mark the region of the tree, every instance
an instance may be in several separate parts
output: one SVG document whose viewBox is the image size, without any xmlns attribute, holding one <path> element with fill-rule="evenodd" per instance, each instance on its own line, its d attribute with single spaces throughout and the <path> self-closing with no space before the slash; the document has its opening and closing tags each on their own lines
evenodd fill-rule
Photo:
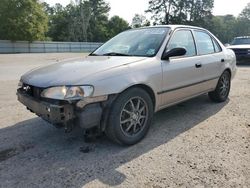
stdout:
<svg viewBox="0 0 250 188">
<path fill-rule="evenodd" d="M 174 7 L 174 0 L 150 0 L 149 2 L 149 6 L 148 10 L 146 10 L 147 13 L 151 13 L 153 14 L 152 19 L 154 20 L 154 24 L 170 24 L 170 19 L 173 7 Z"/>
<path fill-rule="evenodd" d="M 232 15 L 225 15 L 222 19 L 222 20 L 224 27 L 223 26 L 224 34 L 226 30 L 226 36 L 225 34 L 223 38 L 222 39 L 223 41 L 227 43 L 230 43 L 235 36 L 236 32 L 235 34 L 235 28 L 237 21 L 236 17 L 235 17 Z"/>
<path fill-rule="evenodd" d="M 149 6 L 148 10 L 145 11 L 153 14 L 152 19 L 154 20 L 154 24 L 189 24 L 201 26 L 210 19 L 212 18 L 212 11 L 214 3 L 214 0 L 150 0 L 149 2 Z"/>
<path fill-rule="evenodd" d="M 137 28 L 145 26 L 150 26 L 150 21 L 146 19 L 147 18 L 143 15 L 135 14 L 135 15 L 132 20 L 132 25 L 131 23 L 132 28 Z"/>
<path fill-rule="evenodd" d="M 250 21 L 250 3 L 247 4 L 247 5 L 240 14 L 239 17 L 239 18 L 244 19 L 246 19 Z"/>
<path fill-rule="evenodd" d="M 237 36 L 249 36 L 250 34 L 250 3 L 247 4 L 247 5 L 240 14 L 237 20 L 236 31 Z"/>
<path fill-rule="evenodd" d="M 110 38 L 119 33 L 129 28 L 129 24 L 121 18 L 117 16 L 112 17 L 109 21 L 108 17 L 108 13 L 110 9 L 109 5 L 103 0 L 75 0 L 75 4 L 74 1 L 65 7 L 57 3 L 51 10 L 51 7 L 43 6 L 50 19 L 49 24 L 49 31 L 47 34 L 52 40 L 57 41 L 81 41 L 102 42 L 106 41 Z"/>
<path fill-rule="evenodd" d="M 88 34 L 88 38 L 90 41 L 97 42 L 103 42 L 107 40 L 108 38 L 108 27 L 107 29 L 108 21 L 108 13 L 110 10 L 110 5 L 103 0 L 88 0 L 90 1 L 85 1 L 90 4 L 89 5 L 90 10 L 91 14 L 89 25 Z"/>
<path fill-rule="evenodd" d="M 227 15 L 223 16 L 213 16 L 211 23 L 211 25 L 206 28 L 208 29 L 219 38 L 222 42 L 226 43 L 230 43 L 232 40 L 236 35 L 236 30 L 237 18 L 232 15 Z"/>
<path fill-rule="evenodd" d="M 54 7 L 45 9 L 50 11 L 46 11 L 50 19 L 49 24 L 49 29 L 48 36 L 53 39 L 51 40 L 58 41 L 71 41 L 75 42 L 82 41 L 88 41 L 88 33 L 90 18 L 91 15 L 90 10 L 89 3 L 85 1 L 77 1 L 77 3 L 72 3 L 64 7 L 60 4 L 56 4 Z"/>
<path fill-rule="evenodd" d="M 8 40 L 25 40 L 29 41 L 40 40 L 45 40 L 45 34 L 48 29 L 48 18 L 45 13 L 43 9 L 44 7 L 36 0 L 0 0 L 0 35 L 1 39 Z"/>
<path fill-rule="evenodd" d="M 47 36 L 53 40 L 54 41 L 69 41 L 69 32 L 68 30 L 70 21 L 69 18 L 69 14 L 61 4 L 57 4 L 53 7 L 52 8 L 52 14 L 47 13 L 49 17 L 49 30 L 47 34 Z"/>
<path fill-rule="evenodd" d="M 129 29 L 129 24 L 123 19 L 118 16 L 114 16 L 109 20 L 108 24 L 108 28 L 109 32 L 108 38 L 112 38 L 113 37 L 119 33 L 128 29 Z"/>
<path fill-rule="evenodd" d="M 88 41 L 88 32 L 89 24 L 91 16 L 90 10 L 89 3 L 81 1 L 80 1 L 78 5 L 73 5 L 71 4 L 66 7 L 67 11 L 69 15 L 69 22 L 68 26 L 69 34 L 69 40 L 72 41 Z"/>
<path fill-rule="evenodd" d="M 48 3 L 44 2 L 42 4 L 44 12 L 48 15 L 53 15 L 54 11 L 53 7 L 50 7 L 50 5 Z"/>
<path fill-rule="evenodd" d="M 208 29 L 216 35 L 222 42 L 226 43 L 230 43 L 233 39 L 234 37 L 241 36 L 246 36 L 250 34 L 250 2 L 242 11 L 238 17 L 234 17 L 233 15 L 217 16 L 213 16 L 212 20 L 212 24 L 210 25 Z"/>
<path fill-rule="evenodd" d="M 187 10 L 188 16 L 188 22 L 198 26 L 202 26 L 206 25 L 206 22 L 211 20 L 212 18 L 212 10 L 214 6 L 214 0 L 187 0 L 186 3 Z"/>
</svg>

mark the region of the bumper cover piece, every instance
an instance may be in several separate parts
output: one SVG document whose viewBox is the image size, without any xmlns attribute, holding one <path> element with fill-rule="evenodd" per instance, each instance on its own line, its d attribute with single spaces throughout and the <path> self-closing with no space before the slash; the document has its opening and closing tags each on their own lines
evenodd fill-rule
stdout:
<svg viewBox="0 0 250 188">
<path fill-rule="evenodd" d="M 92 104 L 88 105 L 81 111 L 76 112 L 76 116 L 77 116 L 76 120 L 77 124 L 79 124 L 81 128 L 86 129 L 87 129 L 100 125 L 101 120 L 102 116 L 102 109 L 99 103 L 95 103 L 97 104 Z"/>
<path fill-rule="evenodd" d="M 56 105 L 40 101 L 39 101 L 20 91 L 18 91 L 17 94 L 18 100 L 28 108 L 26 109 L 28 109 L 40 117 L 49 122 L 53 124 L 57 124 L 66 123 L 71 120 L 75 118 L 74 114 L 74 110 L 73 106 L 69 104 L 65 105 Z"/>
</svg>

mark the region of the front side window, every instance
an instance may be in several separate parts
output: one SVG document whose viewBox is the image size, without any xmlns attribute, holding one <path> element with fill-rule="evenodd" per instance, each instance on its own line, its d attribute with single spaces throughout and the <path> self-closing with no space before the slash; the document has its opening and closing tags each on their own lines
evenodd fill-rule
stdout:
<svg viewBox="0 0 250 188">
<path fill-rule="evenodd" d="M 185 56 L 187 57 L 191 56 L 195 56 L 196 55 L 196 51 L 195 44 L 193 38 L 193 36 L 190 30 L 179 30 L 175 32 L 170 40 L 170 41 L 167 48 L 168 51 L 175 48 L 185 48 L 187 52 Z"/>
<path fill-rule="evenodd" d="M 156 28 L 158 27 L 154 28 L 148 28 L 136 29 L 123 32 L 107 42 L 91 54 L 92 55 L 105 56 L 133 56 L 152 57 L 156 55 L 160 48 L 166 36 L 170 29 L 167 27 L 162 27 Z"/>
<path fill-rule="evenodd" d="M 194 31 L 194 34 L 197 46 L 198 51 L 198 55 L 203 55 L 210 54 L 215 52 L 214 45 L 210 36 L 206 33 L 202 31 Z"/>
</svg>

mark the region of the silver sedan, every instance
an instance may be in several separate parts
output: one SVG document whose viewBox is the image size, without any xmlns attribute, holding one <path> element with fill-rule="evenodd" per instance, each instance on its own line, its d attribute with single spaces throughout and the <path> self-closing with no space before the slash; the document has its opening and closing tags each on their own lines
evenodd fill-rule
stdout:
<svg viewBox="0 0 250 188">
<path fill-rule="evenodd" d="M 107 42 L 88 56 L 75 60 L 55 64 L 42 68 L 30 71 L 21 77 L 19 87 L 17 91 L 18 100 L 25 105 L 28 109 L 52 124 L 70 131 L 75 126 L 79 126 L 87 133 L 105 133 L 111 140 L 124 145 L 131 145 L 140 141 L 148 132 L 154 113 L 162 109 L 207 93 L 211 100 L 217 102 L 225 102 L 229 95 L 232 80 L 236 72 L 236 59 L 233 51 L 225 48 L 219 40 L 210 32 L 202 28 L 187 26 L 165 25 L 128 30 L 118 35 Z"/>
</svg>

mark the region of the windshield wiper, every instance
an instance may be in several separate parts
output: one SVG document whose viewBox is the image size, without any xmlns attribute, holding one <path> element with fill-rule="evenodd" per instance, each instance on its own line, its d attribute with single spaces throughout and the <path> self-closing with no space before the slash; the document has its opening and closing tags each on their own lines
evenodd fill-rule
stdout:
<svg viewBox="0 0 250 188">
<path fill-rule="evenodd" d="M 104 56 L 129 56 L 131 55 L 121 53 L 113 52 L 108 52 L 110 53 L 101 54 Z"/>
<path fill-rule="evenodd" d="M 98 54 L 92 53 L 90 54 L 88 55 L 90 56 L 100 56 Z"/>
</svg>

